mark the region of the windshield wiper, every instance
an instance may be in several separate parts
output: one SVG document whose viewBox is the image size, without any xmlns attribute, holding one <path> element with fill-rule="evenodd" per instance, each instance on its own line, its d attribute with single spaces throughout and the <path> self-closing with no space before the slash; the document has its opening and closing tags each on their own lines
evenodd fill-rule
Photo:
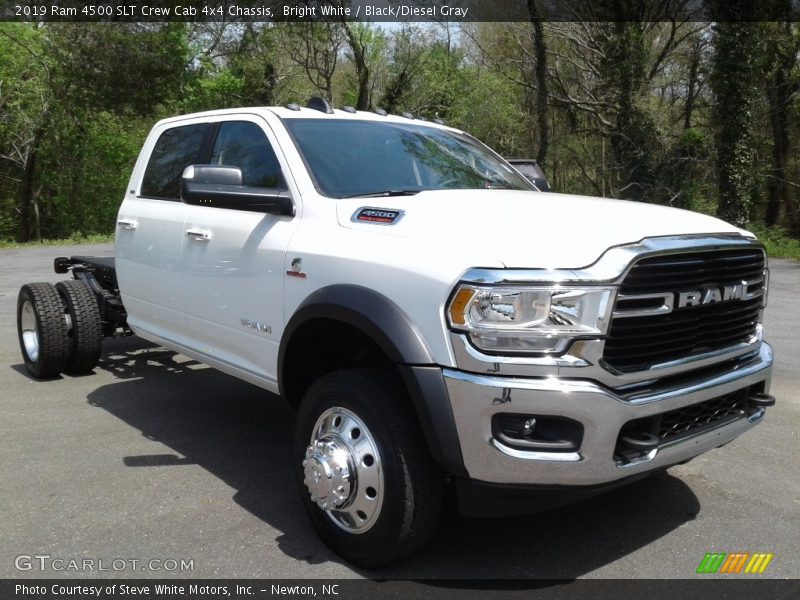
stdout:
<svg viewBox="0 0 800 600">
<path fill-rule="evenodd" d="M 414 189 L 408 189 L 406 190 L 398 189 L 396 190 L 386 190 L 382 191 L 351 195 L 341 196 L 340 199 L 364 198 L 377 197 L 408 196 L 417 195 L 422 190 Z"/>
</svg>

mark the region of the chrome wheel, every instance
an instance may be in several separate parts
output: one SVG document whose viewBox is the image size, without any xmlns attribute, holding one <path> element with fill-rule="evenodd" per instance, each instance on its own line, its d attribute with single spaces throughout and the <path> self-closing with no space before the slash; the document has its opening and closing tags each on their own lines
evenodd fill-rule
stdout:
<svg viewBox="0 0 800 600">
<path fill-rule="evenodd" d="M 39 354 L 39 334 L 36 316 L 33 305 L 30 301 L 26 300 L 22 306 L 20 316 L 20 333 L 23 346 L 26 353 L 30 361 L 34 362 L 38 360 Z"/>
<path fill-rule="evenodd" d="M 375 439 L 362 420 L 354 413 L 342 407 L 331 407 L 324 411 L 316 422 L 302 463 L 304 471 L 304 483 L 312 499 L 337 526 L 351 533 L 363 533 L 370 529 L 380 514 L 384 493 L 384 480 L 381 459 Z"/>
<path fill-rule="evenodd" d="M 298 406 L 294 437 L 294 463 L 303 505 L 313 525 L 325 543 L 336 552 L 358 566 L 366 568 L 380 568 L 409 555 L 422 546 L 435 529 L 440 512 L 444 480 L 430 456 L 412 404 L 405 391 L 402 379 L 393 371 L 374 368 L 350 368 L 332 372 L 322 376 L 310 385 Z"/>
</svg>

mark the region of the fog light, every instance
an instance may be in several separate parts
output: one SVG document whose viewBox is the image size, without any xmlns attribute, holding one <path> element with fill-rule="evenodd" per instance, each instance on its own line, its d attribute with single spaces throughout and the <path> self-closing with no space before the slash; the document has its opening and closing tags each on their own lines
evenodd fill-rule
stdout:
<svg viewBox="0 0 800 600">
<path fill-rule="evenodd" d="M 500 413 L 494 415 L 492 419 L 492 431 L 496 440 L 509 447 L 524 450 L 547 452 L 575 452 L 579 450 L 583 434 L 583 425 L 576 421 L 562 417 Z"/>
<path fill-rule="evenodd" d="M 536 423 L 536 418 L 531 418 L 524 421 L 523 432 L 523 437 L 529 437 L 533 434 L 533 429 Z"/>
</svg>

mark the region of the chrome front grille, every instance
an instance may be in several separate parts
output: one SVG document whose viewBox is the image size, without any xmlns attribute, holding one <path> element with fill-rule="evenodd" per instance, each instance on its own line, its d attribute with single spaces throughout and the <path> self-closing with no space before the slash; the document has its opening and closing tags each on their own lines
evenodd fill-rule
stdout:
<svg viewBox="0 0 800 600">
<path fill-rule="evenodd" d="M 751 340 L 755 334 L 763 302 L 765 255 L 760 247 L 712 250 L 652 256 L 638 260 L 631 268 L 622 283 L 615 311 L 619 316 L 613 318 L 605 345 L 603 358 L 607 365 L 620 372 L 642 371 L 656 365 L 730 347 Z M 749 299 L 715 302 L 694 306 L 679 307 L 675 299 L 683 292 L 739 285 L 744 281 L 749 282 L 747 289 Z"/>
</svg>

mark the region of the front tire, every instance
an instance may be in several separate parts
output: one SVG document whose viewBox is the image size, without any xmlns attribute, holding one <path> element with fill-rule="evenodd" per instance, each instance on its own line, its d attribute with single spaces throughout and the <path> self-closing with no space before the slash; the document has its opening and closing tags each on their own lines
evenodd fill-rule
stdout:
<svg viewBox="0 0 800 600">
<path fill-rule="evenodd" d="M 325 543 L 344 558 L 361 567 L 378 568 L 407 557 L 424 545 L 435 529 L 442 502 L 443 478 L 433 462 L 415 415 L 403 391 L 402 382 L 390 373 L 375 369 L 349 369 L 332 373 L 321 378 L 308 389 L 299 408 L 295 432 L 295 461 L 304 504 L 314 526 Z"/>
<path fill-rule="evenodd" d="M 18 295 L 17 316 L 18 339 L 26 368 L 33 377 L 40 379 L 57 377 L 65 368 L 69 354 L 69 341 L 63 303 L 55 287 L 49 283 L 33 283 L 23 285 Z"/>
</svg>

